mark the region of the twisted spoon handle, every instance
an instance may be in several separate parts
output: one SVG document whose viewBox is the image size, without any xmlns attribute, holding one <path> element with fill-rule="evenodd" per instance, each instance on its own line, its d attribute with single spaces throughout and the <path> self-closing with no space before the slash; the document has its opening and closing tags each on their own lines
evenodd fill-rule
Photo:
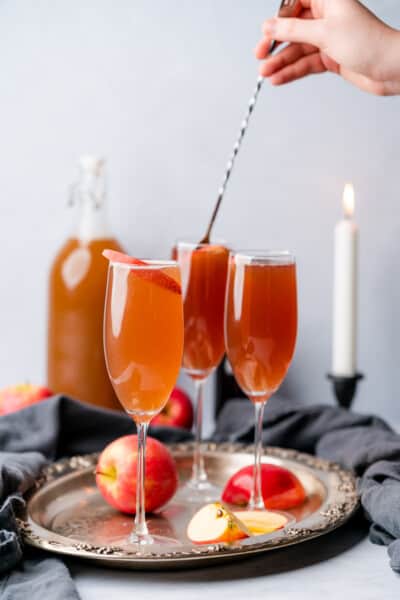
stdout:
<svg viewBox="0 0 400 600">
<path fill-rule="evenodd" d="M 239 134 L 231 155 L 227 164 L 222 184 L 219 189 L 216 203 L 204 237 L 200 240 L 199 244 L 209 244 L 212 229 L 219 211 L 235 162 L 237 156 L 248 128 L 250 118 L 254 110 L 263 84 L 264 79 L 259 77 L 252 97 L 249 102 L 246 114 L 242 122 Z M 282 0 L 278 15 L 284 17 L 296 16 L 301 9 L 301 2 L 298 0 Z M 276 41 L 272 41 L 269 53 L 273 53 L 278 45 Z"/>
</svg>

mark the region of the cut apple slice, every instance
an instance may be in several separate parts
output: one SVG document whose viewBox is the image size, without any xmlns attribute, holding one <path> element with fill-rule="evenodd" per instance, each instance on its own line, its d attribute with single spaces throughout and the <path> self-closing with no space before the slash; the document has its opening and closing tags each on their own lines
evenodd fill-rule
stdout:
<svg viewBox="0 0 400 600">
<path fill-rule="evenodd" d="M 102 253 L 103 256 L 111 262 L 115 262 L 125 264 L 137 265 L 141 265 L 145 266 L 147 264 L 146 262 L 115 250 L 105 249 Z"/>
<path fill-rule="evenodd" d="M 250 532 L 244 523 L 227 508 L 223 504 L 216 502 L 202 507 L 192 518 L 187 529 L 187 536 L 194 544 L 208 544 L 225 542 L 230 543 L 250 536 Z"/>
<path fill-rule="evenodd" d="M 138 269 L 133 271 L 136 276 L 156 284 L 174 293 L 181 294 L 181 286 L 176 280 L 162 271 L 157 269 L 142 270 Z M 102 255 L 111 262 L 137 266 L 144 266 L 149 265 L 149 263 L 114 250 L 104 249 Z"/>
<path fill-rule="evenodd" d="M 288 523 L 289 519 L 281 513 L 268 511 L 234 511 L 234 516 L 242 522 L 250 532 L 253 535 L 263 535 L 268 534 L 283 528 Z"/>
</svg>

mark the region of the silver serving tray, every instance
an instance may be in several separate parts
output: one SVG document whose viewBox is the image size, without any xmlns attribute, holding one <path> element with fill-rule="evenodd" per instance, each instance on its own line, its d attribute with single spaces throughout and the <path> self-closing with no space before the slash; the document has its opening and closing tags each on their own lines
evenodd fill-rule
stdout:
<svg viewBox="0 0 400 600">
<path fill-rule="evenodd" d="M 95 485 L 94 470 L 98 455 L 79 456 L 59 461 L 47 467 L 28 497 L 26 518 L 19 520 L 25 543 L 51 552 L 90 560 L 107 566 L 140 569 L 191 568 L 250 556 L 306 541 L 329 532 L 342 525 L 355 511 L 358 505 L 355 476 L 334 463 L 288 449 L 265 448 L 263 460 L 286 467 L 294 472 L 302 482 L 307 492 L 307 500 L 300 507 L 287 511 L 295 518 L 286 528 L 268 535 L 256 536 L 230 544 L 192 545 L 186 536 L 186 528 L 191 516 L 200 507 L 193 505 L 183 505 L 173 500 L 158 514 L 149 515 L 150 532 L 175 539 L 177 544 L 169 546 L 146 546 L 141 550 L 120 546 L 114 542 L 132 531 L 133 517 L 119 513 L 106 504 Z M 230 476 L 241 467 L 253 463 L 253 447 L 230 443 L 220 444 L 211 443 L 204 445 L 206 467 L 213 483 L 222 487 Z M 169 446 L 177 462 L 181 482 L 186 481 L 191 471 L 192 444 L 186 443 Z"/>
</svg>

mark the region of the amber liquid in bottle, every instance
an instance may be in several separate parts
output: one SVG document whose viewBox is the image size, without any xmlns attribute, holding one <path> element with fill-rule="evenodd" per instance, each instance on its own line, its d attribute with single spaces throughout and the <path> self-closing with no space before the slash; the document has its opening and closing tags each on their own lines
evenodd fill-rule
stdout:
<svg viewBox="0 0 400 600">
<path fill-rule="evenodd" d="M 108 263 L 101 254 L 104 248 L 122 250 L 117 241 L 107 234 L 101 203 L 93 204 L 92 190 L 96 194 L 98 174 L 93 174 L 89 167 L 94 166 L 89 162 L 82 167 L 81 180 L 83 188 L 78 187 L 81 216 L 77 236 L 68 239 L 57 255 L 51 268 L 49 283 L 48 329 L 48 386 L 53 392 L 67 394 L 79 400 L 102 407 L 121 410 L 121 406 L 116 397 L 108 376 L 105 363 L 102 338 L 103 334 L 103 319 Z"/>
</svg>

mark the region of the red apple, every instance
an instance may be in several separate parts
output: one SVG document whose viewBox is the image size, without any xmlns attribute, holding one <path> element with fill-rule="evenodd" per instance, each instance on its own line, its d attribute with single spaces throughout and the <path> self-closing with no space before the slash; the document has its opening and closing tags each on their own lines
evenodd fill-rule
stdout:
<svg viewBox="0 0 400 600">
<path fill-rule="evenodd" d="M 136 491 L 137 451 L 138 441 L 136 435 L 129 435 L 116 439 L 104 449 L 99 458 L 96 470 L 96 481 L 98 489 L 106 501 L 113 507 L 122 512 L 132 514 L 136 514 Z M 158 440 L 148 437 L 147 441 L 146 456 L 145 501 L 146 512 L 151 512 L 167 503 L 175 493 L 178 486 L 178 475 L 175 462 L 169 450 Z"/>
<path fill-rule="evenodd" d="M 24 408 L 36 403 L 52 395 L 52 393 L 47 387 L 27 383 L 8 387 L 0 391 L 0 415 L 4 415 Z"/>
<path fill-rule="evenodd" d="M 166 405 L 158 415 L 154 417 L 150 424 L 153 426 L 167 426 L 178 427 L 191 430 L 193 423 L 193 407 L 190 397 L 182 390 L 176 387 L 172 392 L 170 397 Z"/>
<path fill-rule="evenodd" d="M 282 510 L 293 508 L 303 503 L 306 497 L 306 493 L 303 486 L 297 477 L 290 471 L 282 467 L 272 464 L 263 463 L 261 467 L 262 469 L 262 491 L 265 507 L 269 509 Z M 240 506 L 247 506 L 250 498 L 253 487 L 253 466 L 248 466 L 241 469 L 230 478 L 225 487 L 222 496 L 222 500 L 227 503 Z"/>
</svg>

